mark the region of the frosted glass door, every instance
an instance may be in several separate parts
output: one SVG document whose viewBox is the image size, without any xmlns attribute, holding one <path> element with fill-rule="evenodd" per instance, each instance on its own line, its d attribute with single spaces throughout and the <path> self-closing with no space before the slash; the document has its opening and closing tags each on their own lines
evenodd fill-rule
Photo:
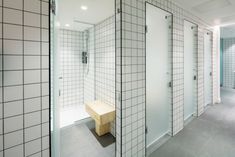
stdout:
<svg viewBox="0 0 235 157">
<path fill-rule="evenodd" d="M 195 26 L 195 25 L 187 21 L 184 21 L 184 120 L 185 120 L 192 116 L 195 112 L 195 106 L 194 93 L 195 83 L 194 76 L 196 75 L 195 68 L 195 55 L 194 57 L 195 51 L 195 35 L 194 37 L 196 27 Z"/>
<path fill-rule="evenodd" d="M 149 4 L 146 4 L 146 23 L 147 27 L 146 42 L 146 106 L 147 126 L 148 130 L 147 135 L 147 147 L 149 146 L 167 133 L 168 133 L 169 129 L 170 118 L 169 114 L 170 110 L 169 94 L 168 89 L 168 84 L 170 80 L 170 63 L 168 54 L 169 30 L 169 20 L 165 17 L 170 15 L 166 12 L 159 9 Z"/>
<path fill-rule="evenodd" d="M 205 106 L 212 103 L 211 100 L 212 102 L 212 94 L 211 96 L 212 90 L 212 80 L 211 75 L 212 65 L 211 58 L 212 48 L 211 33 L 205 33 L 204 36 L 204 84 L 205 100 Z"/>
</svg>

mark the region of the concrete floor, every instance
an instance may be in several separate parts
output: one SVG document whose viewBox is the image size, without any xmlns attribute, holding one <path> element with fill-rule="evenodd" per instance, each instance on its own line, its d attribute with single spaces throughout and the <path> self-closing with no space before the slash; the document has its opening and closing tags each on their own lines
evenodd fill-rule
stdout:
<svg viewBox="0 0 235 157">
<path fill-rule="evenodd" d="M 235 90 L 228 90 L 222 89 L 221 92 L 222 103 L 207 107 L 209 108 L 199 117 L 195 119 L 190 123 L 179 133 L 164 144 L 157 150 L 150 155 L 150 157 L 235 157 Z"/>
</svg>

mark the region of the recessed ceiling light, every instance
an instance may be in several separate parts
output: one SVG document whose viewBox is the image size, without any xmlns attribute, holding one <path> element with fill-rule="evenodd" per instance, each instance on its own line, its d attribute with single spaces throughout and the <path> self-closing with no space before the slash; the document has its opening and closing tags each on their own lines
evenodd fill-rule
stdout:
<svg viewBox="0 0 235 157">
<path fill-rule="evenodd" d="M 87 6 L 83 5 L 81 7 L 82 10 L 87 10 L 89 8 Z"/>
<path fill-rule="evenodd" d="M 65 24 L 66 27 L 70 27 L 70 25 L 69 24 Z"/>
</svg>

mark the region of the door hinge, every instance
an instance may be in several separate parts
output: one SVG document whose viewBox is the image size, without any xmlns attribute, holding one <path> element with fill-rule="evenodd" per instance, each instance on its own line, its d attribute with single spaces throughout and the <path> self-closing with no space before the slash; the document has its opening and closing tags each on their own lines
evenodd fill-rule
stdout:
<svg viewBox="0 0 235 157">
<path fill-rule="evenodd" d="M 149 133 L 148 132 L 148 127 L 146 126 L 145 130 L 145 134 Z"/>
<path fill-rule="evenodd" d="M 194 76 L 194 80 L 197 80 L 197 76 L 195 74 Z"/>
<path fill-rule="evenodd" d="M 59 90 L 59 96 L 61 96 L 61 90 Z"/>
<path fill-rule="evenodd" d="M 149 26 L 145 25 L 145 33 L 149 32 L 148 31 L 148 27 Z"/>
<path fill-rule="evenodd" d="M 209 75 L 212 76 L 212 72 L 211 71 Z"/>
<path fill-rule="evenodd" d="M 52 0 L 51 5 L 51 11 L 55 16 L 56 14 L 56 4 L 55 0 Z"/>
<path fill-rule="evenodd" d="M 117 8 L 117 13 L 121 13 L 121 9 L 119 8 Z"/>
</svg>

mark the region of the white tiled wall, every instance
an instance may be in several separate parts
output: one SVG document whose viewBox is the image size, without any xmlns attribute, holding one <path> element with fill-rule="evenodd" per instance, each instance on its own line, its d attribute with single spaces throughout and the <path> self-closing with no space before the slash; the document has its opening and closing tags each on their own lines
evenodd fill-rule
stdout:
<svg viewBox="0 0 235 157">
<path fill-rule="evenodd" d="M 116 0 L 116 12 L 120 11 L 122 13 L 117 13 L 116 18 L 116 33 L 117 37 L 116 44 L 116 61 L 117 70 L 116 74 L 117 80 L 116 85 L 117 101 L 116 99 L 117 111 L 117 119 L 116 117 L 117 125 L 117 156 L 127 157 L 132 156 L 145 156 L 145 77 L 145 67 L 144 63 L 145 55 L 145 0 Z M 148 2 L 157 6 L 158 7 L 173 13 L 173 95 L 172 99 L 173 103 L 172 110 L 172 135 L 176 134 L 183 129 L 184 124 L 183 111 L 184 94 L 183 77 L 183 58 L 184 54 L 183 41 L 183 23 L 184 19 L 196 23 L 198 26 L 198 39 L 197 64 L 198 76 L 197 97 L 198 101 L 197 106 L 197 114 L 199 115 L 204 111 L 203 107 L 204 101 L 204 85 L 203 81 L 204 75 L 203 69 L 204 65 L 203 56 L 203 38 L 204 30 L 209 28 L 207 24 L 187 11 L 168 0 L 147 0 Z M 213 42 L 213 59 L 217 53 L 216 48 L 216 43 Z M 216 92 L 217 84 L 213 83 L 213 97 L 216 97 Z M 127 74 L 131 76 L 129 81 L 126 80 Z M 214 65 L 214 75 L 216 76 L 216 69 Z M 214 35 L 214 40 L 216 40 L 218 36 Z M 126 66 L 127 60 L 129 64 Z M 215 81 L 216 77 L 213 77 Z"/>
<path fill-rule="evenodd" d="M 83 32 L 70 30 L 61 29 L 59 38 L 60 42 L 60 49 L 59 47 L 60 55 L 60 85 L 61 91 L 60 104 L 62 108 L 71 107 L 84 104 L 84 97 L 83 93 L 84 89 L 84 77 L 83 68 L 82 57 L 82 53 L 84 50 L 84 34 Z"/>
<path fill-rule="evenodd" d="M 111 105 L 115 106 L 115 20 L 114 16 L 112 16 L 97 24 L 96 23 L 95 30 L 95 96 L 97 100 L 100 100 Z M 111 131 L 114 136 L 115 134 L 115 123 L 112 123 L 111 128 L 112 126 Z"/>
<path fill-rule="evenodd" d="M 226 38 L 222 40 L 222 44 L 223 60 L 223 87 L 228 88 L 235 88 L 235 38 Z"/>
<path fill-rule="evenodd" d="M 98 99 L 104 101 L 109 104 L 114 105 L 115 105 L 115 52 L 115 24 L 114 17 L 111 17 L 107 19 L 100 23 L 95 26 L 95 66 L 96 72 L 95 76 L 96 92 L 96 99 Z"/>
<path fill-rule="evenodd" d="M 95 28 L 93 27 L 89 29 L 88 29 L 86 33 L 83 34 L 85 35 L 83 36 L 88 37 L 88 64 L 84 64 L 83 66 L 84 76 L 84 94 L 83 92 L 84 98 L 84 103 L 94 101 L 95 99 L 95 35 L 94 37 L 95 33 L 94 32 Z"/>
<path fill-rule="evenodd" d="M 48 25 L 49 15 L 48 11 L 49 5 L 49 0 L 1 0 L 0 4 L 1 30 L 1 58 L 0 75 L 1 73 L 0 96 L 0 156 L 9 157 L 23 157 L 36 155 L 45 157 L 49 157 L 49 76 L 49 48 Z"/>
</svg>

